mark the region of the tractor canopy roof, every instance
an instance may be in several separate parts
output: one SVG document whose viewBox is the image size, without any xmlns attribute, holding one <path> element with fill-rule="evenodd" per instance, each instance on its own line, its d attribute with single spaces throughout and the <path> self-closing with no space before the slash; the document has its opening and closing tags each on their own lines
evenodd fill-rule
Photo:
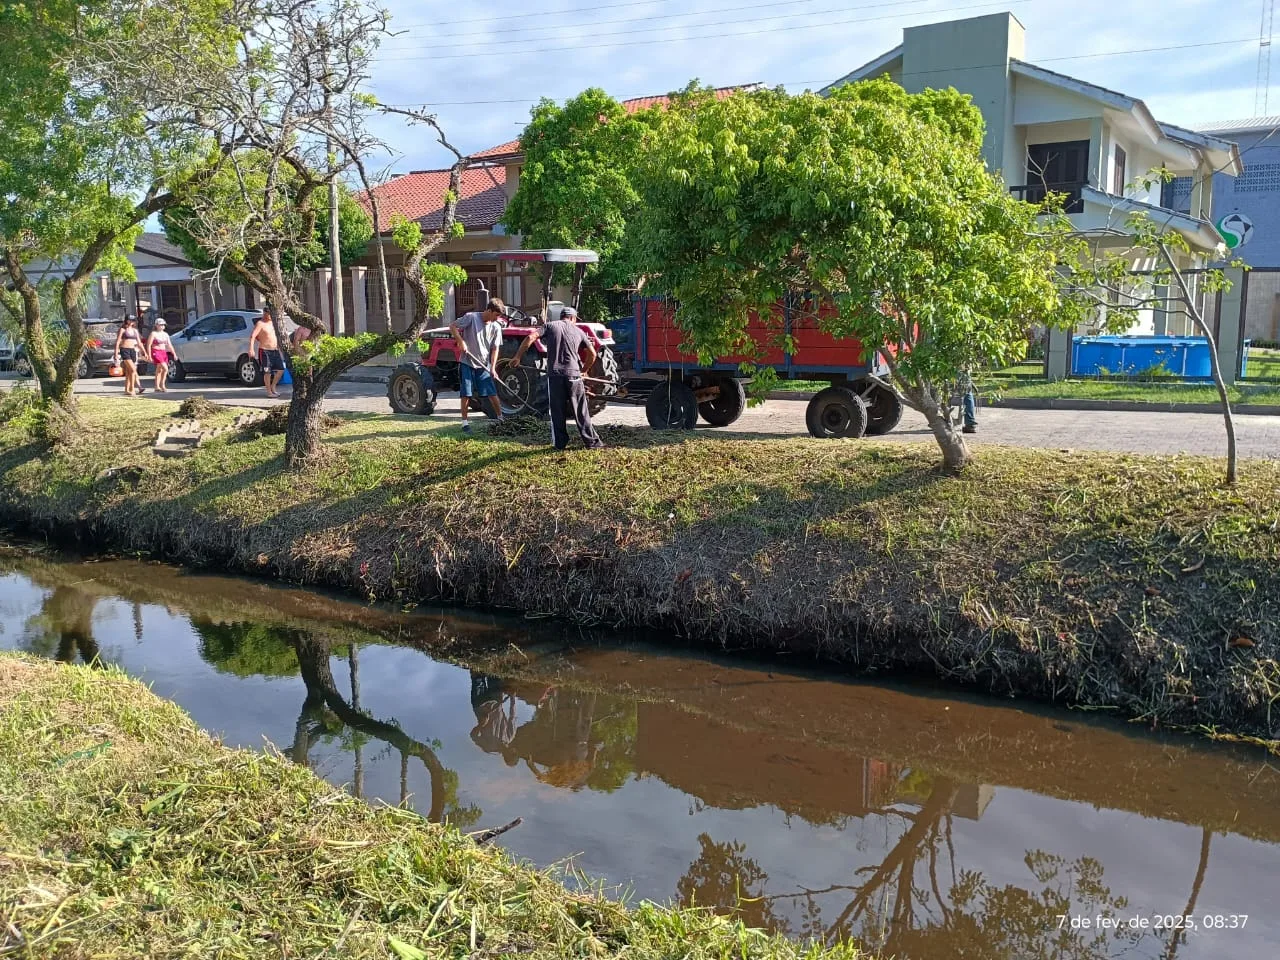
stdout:
<svg viewBox="0 0 1280 960">
<path fill-rule="evenodd" d="M 598 263 L 598 255 L 595 251 L 584 249 L 574 249 L 554 248 L 552 249 L 513 249 L 473 252 L 472 259 L 478 260 L 491 260 L 515 262 L 576 263 Z"/>
</svg>

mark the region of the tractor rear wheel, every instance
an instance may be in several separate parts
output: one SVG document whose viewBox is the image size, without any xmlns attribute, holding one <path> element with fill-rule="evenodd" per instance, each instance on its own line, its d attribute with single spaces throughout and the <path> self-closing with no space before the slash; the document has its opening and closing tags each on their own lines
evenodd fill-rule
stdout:
<svg viewBox="0 0 1280 960">
<path fill-rule="evenodd" d="M 549 415 L 549 399 L 547 388 L 546 361 L 544 357 L 527 355 L 520 366 L 512 365 L 510 356 L 500 358 L 497 367 L 497 388 L 503 416 L 531 416 L 545 420 Z"/>
<path fill-rule="evenodd" d="M 716 427 L 725 427 L 735 422 L 746 409 L 746 392 L 743 382 L 731 377 L 724 377 L 708 385 L 719 388 L 719 395 L 698 404 L 698 412 L 707 423 Z"/>
<path fill-rule="evenodd" d="M 682 381 L 669 380 L 657 385 L 646 401 L 645 408 L 648 421 L 654 430 L 693 429 L 698 415 L 698 405 L 693 390 Z"/>
<path fill-rule="evenodd" d="M 436 394 L 431 374 L 418 364 L 404 363 L 396 367 L 388 382 L 388 398 L 395 413 L 414 415 L 429 415 L 433 413 L 436 405 Z"/>
<path fill-rule="evenodd" d="M 843 386 L 832 386 L 822 390 L 810 400 L 806 412 L 806 425 L 811 435 L 820 438 L 861 438 L 866 431 L 868 419 L 867 407 L 861 398 L 852 390 Z"/>
<path fill-rule="evenodd" d="M 866 435 L 881 435 L 889 433 L 898 425 L 903 414 L 903 405 L 901 399 L 892 391 L 876 383 L 866 380 L 858 380 L 851 385 L 854 390 L 863 400 L 867 407 L 868 419 Z"/>
<path fill-rule="evenodd" d="M 616 355 L 611 347 L 605 346 L 600 351 L 588 375 L 596 380 L 607 381 L 606 383 L 588 383 L 588 388 L 591 392 L 588 401 L 589 413 L 594 416 L 605 409 L 610 399 L 616 395 L 621 381 L 618 363 Z"/>
</svg>

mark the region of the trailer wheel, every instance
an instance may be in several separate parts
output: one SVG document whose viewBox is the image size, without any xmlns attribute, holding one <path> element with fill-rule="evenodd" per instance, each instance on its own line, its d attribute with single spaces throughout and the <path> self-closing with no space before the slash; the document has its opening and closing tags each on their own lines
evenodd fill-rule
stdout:
<svg viewBox="0 0 1280 960">
<path fill-rule="evenodd" d="M 405 363 L 396 367 L 388 382 L 388 398 L 395 413 L 414 415 L 429 415 L 433 413 L 436 405 L 436 394 L 431 374 L 419 364 Z"/>
<path fill-rule="evenodd" d="M 719 395 L 698 404 L 698 412 L 707 423 L 716 427 L 725 427 L 735 422 L 746 409 L 746 393 L 744 384 L 731 376 L 716 380 L 712 385 L 719 388 Z"/>
<path fill-rule="evenodd" d="M 889 433 L 898 425 L 903 414 L 903 405 L 901 400 L 894 392 L 868 380 L 858 380 L 852 386 L 866 404 L 868 413 L 867 435 L 881 435 Z"/>
<path fill-rule="evenodd" d="M 698 415 L 698 406 L 693 390 L 681 381 L 669 380 L 657 385 L 646 401 L 645 408 L 648 421 L 654 430 L 693 429 Z"/>
<path fill-rule="evenodd" d="M 867 406 L 853 390 L 843 386 L 832 386 L 822 390 L 809 401 L 806 411 L 806 425 L 811 435 L 818 438 L 861 438 L 866 431 L 868 420 Z"/>
</svg>

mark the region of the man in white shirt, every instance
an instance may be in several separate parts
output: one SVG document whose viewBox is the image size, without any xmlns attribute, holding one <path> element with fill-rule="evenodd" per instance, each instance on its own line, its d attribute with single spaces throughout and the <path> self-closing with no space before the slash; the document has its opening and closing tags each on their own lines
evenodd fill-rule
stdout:
<svg viewBox="0 0 1280 960">
<path fill-rule="evenodd" d="M 459 380 L 460 410 L 464 432 L 470 432 L 468 416 L 472 396 L 478 403 L 489 402 L 496 418 L 501 419 L 501 406 L 497 395 L 495 369 L 502 340 L 502 326 L 500 319 L 506 315 L 505 303 L 499 298 L 489 298 L 484 311 L 468 312 L 449 326 L 456 343 L 459 362 Z"/>
</svg>

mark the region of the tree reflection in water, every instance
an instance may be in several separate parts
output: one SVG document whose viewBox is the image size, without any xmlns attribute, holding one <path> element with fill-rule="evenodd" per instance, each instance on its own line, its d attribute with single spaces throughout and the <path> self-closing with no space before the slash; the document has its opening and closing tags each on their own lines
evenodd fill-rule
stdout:
<svg viewBox="0 0 1280 960">
<path fill-rule="evenodd" d="M 461 829 L 474 824 L 483 814 L 479 807 L 458 805 L 459 782 L 457 773 L 442 764 L 434 747 L 409 735 L 398 724 L 376 719 L 359 708 L 358 657 L 354 645 L 334 647 L 329 640 L 301 631 L 248 623 L 215 624 L 208 621 L 192 621 L 199 636 L 201 656 L 218 669 L 241 676 L 257 675 L 274 676 L 300 675 L 306 691 L 295 730 L 294 742 L 288 754 L 295 762 L 310 766 L 310 754 L 317 741 L 338 739 L 355 757 L 353 792 L 362 795 L 364 778 L 363 745 L 371 739 L 383 742 L 400 755 L 400 804 L 409 805 L 408 781 L 409 761 L 416 757 L 427 770 L 430 784 L 430 806 L 425 816 L 436 823 L 445 819 Z M 346 653 L 351 676 L 352 700 L 344 699 L 333 677 L 330 661 L 334 653 Z"/>
<path fill-rule="evenodd" d="M 57 585 L 43 599 L 40 613 L 29 618 L 26 623 L 23 647 L 29 652 L 68 663 L 76 662 L 77 657 L 85 664 L 101 666 L 99 646 L 94 638 L 92 620 L 99 597 L 73 585 Z"/>
</svg>

